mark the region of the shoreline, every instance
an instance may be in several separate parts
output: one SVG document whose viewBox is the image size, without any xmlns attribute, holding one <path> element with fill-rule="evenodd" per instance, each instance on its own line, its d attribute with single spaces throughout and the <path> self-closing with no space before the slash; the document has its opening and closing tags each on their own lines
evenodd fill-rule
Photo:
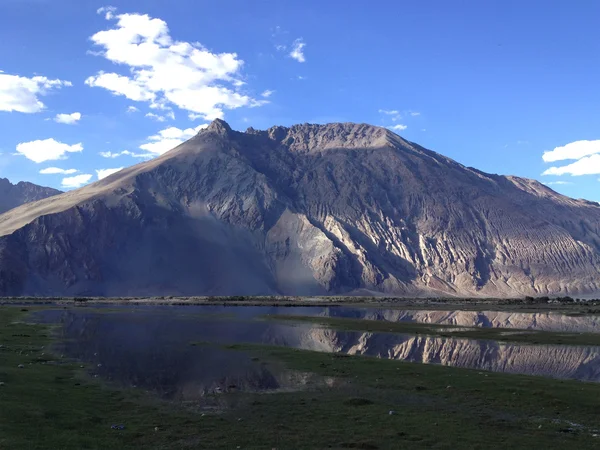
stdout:
<svg viewBox="0 0 600 450">
<path fill-rule="evenodd" d="M 584 314 L 600 314 L 600 299 L 578 301 L 568 298 L 548 299 L 547 297 L 518 299 L 480 298 L 413 298 L 391 297 L 351 297 L 335 296 L 319 297 L 263 296 L 179 297 L 0 297 L 0 305 L 50 305 L 73 306 L 111 305 L 130 306 L 144 305 L 165 306 L 256 306 L 291 307 L 364 307 L 398 309 L 457 310 L 477 311 L 482 310 L 513 310 L 537 312 L 558 312 Z"/>
</svg>

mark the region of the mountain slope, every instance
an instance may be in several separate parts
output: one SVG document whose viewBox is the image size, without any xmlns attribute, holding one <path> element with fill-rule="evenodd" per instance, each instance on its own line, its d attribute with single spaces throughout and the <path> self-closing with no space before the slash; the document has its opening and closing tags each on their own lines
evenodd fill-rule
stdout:
<svg viewBox="0 0 600 450">
<path fill-rule="evenodd" d="M 55 195 L 61 194 L 61 191 L 54 189 L 40 186 L 27 182 L 20 182 L 13 185 L 8 179 L 0 178 L 0 214 L 23 204 L 43 199 Z"/>
<path fill-rule="evenodd" d="M 84 188 L 17 208 L 0 217 L 0 295 L 98 295 L 311 294 L 344 293 L 365 290 L 407 295 L 434 294 L 502 296 L 546 294 L 589 294 L 600 291 L 600 205 L 567 198 L 532 180 L 485 174 L 407 141 L 385 129 L 362 124 L 301 125 L 238 133 L 219 119 L 190 140 L 158 158 L 124 170 Z"/>
</svg>

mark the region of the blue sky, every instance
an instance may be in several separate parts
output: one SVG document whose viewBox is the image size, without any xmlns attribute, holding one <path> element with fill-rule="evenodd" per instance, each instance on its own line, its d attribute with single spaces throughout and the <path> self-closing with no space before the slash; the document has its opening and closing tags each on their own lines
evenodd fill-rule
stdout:
<svg viewBox="0 0 600 450">
<path fill-rule="evenodd" d="M 311 122 L 353 121 L 391 127 L 405 138 L 483 171 L 536 178 L 566 195 L 600 201 L 600 90 L 598 86 L 600 43 L 597 32 L 600 2 L 579 0 L 576 8 L 566 1 L 341 1 L 220 1 L 188 0 L 114 1 L 108 4 L 85 0 L 0 0 L 0 175 L 15 182 L 21 179 L 66 190 L 96 180 L 113 169 L 129 166 L 164 152 L 216 117 L 222 117 L 238 130 Z"/>
</svg>

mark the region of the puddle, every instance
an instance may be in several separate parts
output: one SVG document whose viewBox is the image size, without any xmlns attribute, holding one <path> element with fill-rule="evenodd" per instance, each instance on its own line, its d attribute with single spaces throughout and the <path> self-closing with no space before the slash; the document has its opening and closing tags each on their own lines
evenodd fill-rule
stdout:
<svg viewBox="0 0 600 450">
<path fill-rule="evenodd" d="M 91 367 L 92 373 L 126 387 L 133 386 L 154 392 L 167 399 L 184 402 L 193 402 L 216 394 L 238 390 L 259 392 L 306 388 L 325 381 L 308 374 L 299 374 L 252 359 L 248 353 L 224 349 L 217 345 L 190 345 L 195 342 L 221 344 L 248 343 L 276 345 L 325 352 L 361 355 L 430 364 L 435 364 L 484 370 L 600 382 L 600 346 L 535 345 L 475 340 L 460 338 L 332 330 L 315 324 L 260 319 L 264 314 L 280 314 L 319 315 L 345 313 L 341 308 L 305 307 L 300 308 L 209 306 L 141 306 L 113 308 L 106 312 L 79 307 L 35 312 L 33 316 L 37 321 L 60 324 L 58 331 L 62 340 L 59 351 L 67 356 L 87 362 Z M 369 316 L 372 311 L 346 308 L 348 313 Z"/>
<path fill-rule="evenodd" d="M 231 344 L 241 342 L 261 342 L 265 326 L 259 321 L 239 326 L 238 320 L 244 318 L 247 311 L 240 311 L 235 316 L 228 314 L 217 314 L 209 310 L 202 314 L 186 314 L 187 308 L 168 307 L 164 308 L 142 307 L 117 309 L 113 308 L 105 312 L 78 307 L 69 309 L 41 311 L 33 314 L 37 321 L 49 323 L 60 323 L 58 331 L 60 339 L 54 352 L 88 363 L 91 375 L 96 375 L 122 387 L 133 387 L 151 391 L 166 399 L 181 402 L 191 402 L 205 400 L 215 395 L 240 391 L 249 392 L 262 392 L 300 389 L 332 381 L 319 379 L 315 375 L 293 371 L 259 361 L 242 351 L 231 351 L 217 345 L 203 345 L 202 341 L 220 344 Z"/>
</svg>

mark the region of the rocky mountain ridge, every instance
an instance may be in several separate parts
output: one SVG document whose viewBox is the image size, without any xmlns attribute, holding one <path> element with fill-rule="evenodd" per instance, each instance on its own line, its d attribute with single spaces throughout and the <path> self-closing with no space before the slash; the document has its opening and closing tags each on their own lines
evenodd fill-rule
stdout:
<svg viewBox="0 0 600 450">
<path fill-rule="evenodd" d="M 11 209 L 27 203 L 39 200 L 63 193 L 60 191 L 52 188 L 40 186 L 32 183 L 20 181 L 16 184 L 12 184 L 7 178 L 0 178 L 0 214 L 1 214 Z"/>
<path fill-rule="evenodd" d="M 600 204 L 565 197 L 536 181 L 483 173 L 405 140 L 386 129 L 364 124 L 299 125 L 238 132 L 219 119 L 193 138 L 160 157 L 123 170 L 89 186 L 14 209 L 0 216 L 0 295 L 184 295 L 275 294 L 306 295 L 380 292 L 398 295 L 504 296 L 583 294 L 600 292 Z"/>
</svg>

